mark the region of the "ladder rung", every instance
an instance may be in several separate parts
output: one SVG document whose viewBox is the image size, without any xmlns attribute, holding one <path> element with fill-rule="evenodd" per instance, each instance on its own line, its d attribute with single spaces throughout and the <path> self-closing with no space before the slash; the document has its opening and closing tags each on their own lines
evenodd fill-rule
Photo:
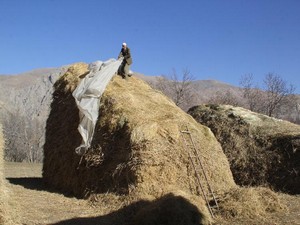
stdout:
<svg viewBox="0 0 300 225">
<path fill-rule="evenodd" d="M 190 134 L 190 132 L 188 131 L 181 131 L 182 133 L 186 133 Z"/>
<path fill-rule="evenodd" d="M 213 213 L 213 209 L 214 211 L 219 210 L 219 208 L 217 200 L 214 195 L 213 191 L 212 191 L 208 180 L 206 176 L 205 169 L 204 169 L 201 161 L 198 154 L 198 151 L 193 140 L 191 133 L 186 126 L 186 130 L 182 130 L 181 133 L 186 133 L 187 135 L 181 134 L 182 137 L 186 147 L 189 153 L 188 154 L 198 181 L 198 184 L 199 192 L 201 188 L 201 190 L 204 198 L 212 216 L 213 217 L 214 217 Z M 205 193 L 202 183 L 200 180 L 201 178 L 200 174 L 204 175 L 206 185 L 207 185 L 209 193 Z M 209 200 L 208 196 L 213 198 Z M 189 138 L 186 136 L 189 135 Z M 198 172 L 201 171 L 200 173 Z"/>
</svg>

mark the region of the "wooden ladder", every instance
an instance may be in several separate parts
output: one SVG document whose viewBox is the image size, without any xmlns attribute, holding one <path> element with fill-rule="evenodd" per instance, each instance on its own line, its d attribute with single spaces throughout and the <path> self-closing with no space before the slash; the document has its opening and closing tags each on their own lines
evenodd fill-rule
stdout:
<svg viewBox="0 0 300 225">
<path fill-rule="evenodd" d="M 210 184 L 207 178 L 206 172 L 202 162 L 199 155 L 198 151 L 196 147 L 190 131 L 189 131 L 187 126 L 186 125 L 186 129 L 182 131 L 181 132 L 185 148 L 185 149 L 188 153 L 189 159 L 191 162 L 196 176 L 198 187 L 201 191 L 208 208 L 212 218 L 215 218 L 213 210 L 219 210 L 219 208 L 217 200 Z M 208 194 L 204 189 L 204 185 L 206 185 L 206 189 L 208 190 Z M 203 176 L 205 180 L 201 179 L 200 172 Z"/>
</svg>

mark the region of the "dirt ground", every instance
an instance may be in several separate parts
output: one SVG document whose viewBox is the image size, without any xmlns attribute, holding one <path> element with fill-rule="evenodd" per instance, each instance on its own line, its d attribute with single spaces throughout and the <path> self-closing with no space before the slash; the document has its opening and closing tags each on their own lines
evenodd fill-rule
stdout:
<svg viewBox="0 0 300 225">
<path fill-rule="evenodd" d="M 27 225 L 48 224 L 65 225 L 69 224 L 76 225 L 83 224 L 92 225 L 96 224 L 101 225 L 111 225 L 115 224 L 115 218 L 118 212 L 112 212 L 108 214 L 103 214 L 103 209 L 96 207 L 88 201 L 66 196 L 64 195 L 50 190 L 43 184 L 41 176 L 42 164 L 14 163 L 5 162 L 4 167 L 4 172 L 5 176 L 8 181 L 8 187 L 10 195 L 9 200 L 9 204 L 13 210 L 11 216 L 21 224 Z M 228 220 L 220 219 L 213 225 L 233 225 L 231 224 L 243 225 L 300 225 L 300 196 L 293 196 L 281 194 L 282 201 L 286 203 L 289 209 L 289 212 L 281 215 L 275 215 L 269 222 L 237 220 Z M 105 208 L 105 205 L 101 206 Z"/>
<path fill-rule="evenodd" d="M 4 165 L 4 172 L 8 182 L 8 188 L 10 192 L 10 200 L 9 205 L 11 205 L 14 211 L 12 216 L 18 220 L 23 224 L 33 225 L 38 224 L 53 224 L 73 218 L 86 217 L 94 217 L 99 215 L 96 209 L 90 205 L 88 201 L 65 196 L 61 194 L 49 191 L 47 189 L 43 184 L 41 172 L 42 170 L 42 164 L 14 163 L 10 163 L 6 162 Z"/>
</svg>

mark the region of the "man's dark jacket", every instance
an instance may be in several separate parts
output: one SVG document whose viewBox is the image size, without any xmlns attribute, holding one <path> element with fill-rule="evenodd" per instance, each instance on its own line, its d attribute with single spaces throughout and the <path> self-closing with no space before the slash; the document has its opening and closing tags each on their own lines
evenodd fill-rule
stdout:
<svg viewBox="0 0 300 225">
<path fill-rule="evenodd" d="M 132 63 L 132 59 L 131 55 L 130 50 L 127 46 L 126 49 L 124 49 L 122 48 L 118 57 L 118 58 L 123 57 L 124 57 L 124 59 L 128 65 L 131 65 Z"/>
</svg>

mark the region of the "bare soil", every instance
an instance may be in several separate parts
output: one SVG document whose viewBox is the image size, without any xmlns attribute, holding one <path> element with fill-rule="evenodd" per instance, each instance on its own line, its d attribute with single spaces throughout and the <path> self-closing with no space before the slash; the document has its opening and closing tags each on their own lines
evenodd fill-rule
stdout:
<svg viewBox="0 0 300 225">
<path fill-rule="evenodd" d="M 5 162 L 4 167 L 4 172 L 5 176 L 8 181 L 9 199 L 9 204 L 13 210 L 11 213 L 12 218 L 16 221 L 16 224 L 26 224 L 30 225 L 45 224 L 57 224 L 61 225 L 72 224 L 86 224 L 91 225 L 95 224 L 102 225 L 123 224 L 118 219 L 116 223 L 116 217 L 120 218 L 120 214 L 125 213 L 124 209 L 108 213 L 104 211 L 105 205 L 94 207 L 96 206 L 89 201 L 75 198 L 50 190 L 43 184 L 41 174 L 42 164 L 15 163 Z M 241 225 L 300 225 L 300 196 L 295 196 L 280 194 L 280 198 L 287 205 L 289 209 L 288 213 L 274 215 L 269 221 L 244 220 L 240 219 L 236 220 L 220 218 L 216 221 L 215 225 L 230 225 L 234 224 Z"/>
</svg>

